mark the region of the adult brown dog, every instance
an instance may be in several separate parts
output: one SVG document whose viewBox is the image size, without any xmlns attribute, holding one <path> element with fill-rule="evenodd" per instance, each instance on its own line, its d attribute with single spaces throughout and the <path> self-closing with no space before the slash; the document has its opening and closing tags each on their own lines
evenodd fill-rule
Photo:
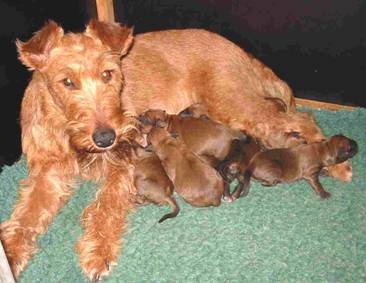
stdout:
<svg viewBox="0 0 366 283">
<path fill-rule="evenodd" d="M 63 29 L 51 20 L 27 42 L 17 42 L 20 60 L 34 73 L 25 92 L 21 109 L 22 149 L 27 158 L 29 175 L 23 182 L 14 211 L 9 219 L 0 225 L 0 236 L 13 272 L 17 278 L 37 249 L 37 236 L 46 231 L 48 225 L 60 209 L 71 196 L 75 185 L 80 178 L 95 179 L 100 185 L 96 198 L 84 211 L 81 217 L 81 222 L 84 232 L 77 245 L 81 268 L 90 279 L 96 280 L 109 273 L 117 261 L 117 257 L 121 248 L 121 237 L 124 231 L 128 212 L 135 206 L 130 197 L 136 194 L 136 189 L 133 183 L 133 166 L 130 159 L 131 149 L 127 142 L 134 140 L 137 131 L 134 120 L 122 111 L 120 98 L 123 85 L 123 76 L 121 72 L 121 56 L 125 55 L 132 42 L 131 30 L 116 24 L 105 24 L 92 20 L 84 33 L 64 33 Z"/>
<path fill-rule="evenodd" d="M 148 140 L 152 145 L 154 151 L 158 156 L 167 174 L 172 181 L 176 192 L 187 202 L 193 206 L 197 207 L 218 206 L 220 205 L 224 187 L 222 178 L 217 171 L 201 159 L 186 146 L 179 137 L 175 138 L 164 128 L 153 127 L 148 135 Z"/>
<path fill-rule="evenodd" d="M 267 148 L 280 148 L 293 146 L 301 143 L 305 140 L 310 143 L 323 140 L 324 136 L 310 113 L 296 112 L 294 98 L 291 90 L 287 84 L 276 76 L 270 69 L 248 54 L 233 43 L 218 35 L 207 31 L 194 29 L 151 32 L 135 36 L 134 44 L 129 53 L 123 60 L 122 68 L 127 83 L 122 96 L 123 106 L 138 115 L 149 109 L 160 109 L 165 110 L 170 114 L 176 114 L 192 104 L 200 102 L 207 106 L 210 117 L 233 128 L 242 130 L 250 135 L 260 139 Z M 349 162 L 329 168 L 329 174 L 342 180 L 350 181 L 352 177 L 352 170 Z M 286 106 L 279 109 L 278 105 L 267 98 L 272 97 L 280 99 Z"/>
<path fill-rule="evenodd" d="M 244 174 L 243 187 L 244 191 L 249 191 L 250 176 L 259 181 L 266 186 L 272 186 L 281 183 L 291 183 L 303 179 L 308 182 L 313 189 L 320 197 L 324 199 L 329 197 L 330 193 L 325 191 L 319 180 L 319 175 L 322 168 L 343 162 L 351 158 L 357 153 L 358 149 L 357 143 L 353 140 L 341 135 L 335 135 L 325 141 L 301 145 L 292 148 L 284 149 L 274 149 L 257 153 L 253 158 Z"/>
</svg>

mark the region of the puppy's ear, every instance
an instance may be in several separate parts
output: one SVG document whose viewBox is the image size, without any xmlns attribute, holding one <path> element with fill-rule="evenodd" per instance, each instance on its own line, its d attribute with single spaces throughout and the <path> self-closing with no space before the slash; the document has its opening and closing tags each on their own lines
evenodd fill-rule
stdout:
<svg viewBox="0 0 366 283">
<path fill-rule="evenodd" d="M 32 38 L 25 42 L 18 40 L 16 42 L 17 49 L 19 54 L 19 58 L 21 62 L 31 70 L 41 69 L 45 64 L 49 56 L 50 50 L 56 46 L 60 41 L 64 34 L 63 29 L 53 21 L 49 20 L 42 28 L 42 29 L 35 33 Z"/>
<path fill-rule="evenodd" d="M 129 49 L 132 45 L 133 39 L 133 28 L 129 28 L 121 25 L 117 23 L 109 23 L 98 21 L 94 19 L 89 22 L 89 23 L 86 29 L 86 34 L 87 34 L 94 38 L 98 38 L 102 43 L 110 47 L 111 50 L 120 52 L 121 56 L 125 55 Z"/>
</svg>

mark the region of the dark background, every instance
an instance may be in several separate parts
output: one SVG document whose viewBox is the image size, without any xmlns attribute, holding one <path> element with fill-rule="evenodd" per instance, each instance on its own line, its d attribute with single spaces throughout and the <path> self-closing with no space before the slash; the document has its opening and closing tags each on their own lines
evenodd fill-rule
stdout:
<svg viewBox="0 0 366 283">
<path fill-rule="evenodd" d="M 295 96 L 348 105 L 366 107 L 365 91 L 366 69 L 366 1 L 348 0 L 251 0 L 123 0 L 115 2 L 116 20 L 135 27 L 135 33 L 171 28 L 186 28 L 191 27 L 204 28 L 221 34 L 251 53 L 273 69 L 278 76 L 286 81 L 294 91 Z M 95 0 L 0 0 L 0 38 L 1 54 L 0 59 L 1 117 L 2 125 L 0 150 L 0 167 L 4 164 L 11 164 L 19 158 L 21 153 L 20 144 L 19 114 L 21 98 L 31 75 L 18 61 L 15 46 L 15 39 L 27 40 L 36 31 L 41 28 L 47 19 L 52 19 L 61 24 L 66 31 L 82 31 L 91 17 L 96 17 Z"/>
</svg>

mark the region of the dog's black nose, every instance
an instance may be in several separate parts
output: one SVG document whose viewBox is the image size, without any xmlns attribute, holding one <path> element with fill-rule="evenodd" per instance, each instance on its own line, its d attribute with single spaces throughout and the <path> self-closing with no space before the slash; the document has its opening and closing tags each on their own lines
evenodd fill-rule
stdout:
<svg viewBox="0 0 366 283">
<path fill-rule="evenodd" d="M 92 136 L 94 142 L 98 147 L 105 148 L 113 144 L 115 140 L 116 136 L 115 132 L 113 129 L 107 128 L 99 128 L 95 130 Z"/>
</svg>

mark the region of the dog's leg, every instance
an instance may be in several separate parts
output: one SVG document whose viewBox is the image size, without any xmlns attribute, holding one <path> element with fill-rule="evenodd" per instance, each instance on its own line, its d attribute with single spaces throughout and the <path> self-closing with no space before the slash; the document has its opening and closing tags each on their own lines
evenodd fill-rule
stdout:
<svg viewBox="0 0 366 283">
<path fill-rule="evenodd" d="M 65 167 L 61 168 L 48 164 L 36 170 L 31 171 L 28 178 L 22 181 L 23 188 L 19 191 L 19 198 L 16 204 L 15 209 L 9 220 L 2 223 L 0 227 L 0 237 L 5 249 L 14 276 L 18 277 L 20 273 L 25 267 L 28 261 L 35 252 L 37 246 L 36 241 L 38 235 L 45 232 L 47 227 L 61 207 L 63 206 L 71 194 L 71 189 L 73 181 L 73 174 L 64 174 L 67 172 Z"/>
<path fill-rule="evenodd" d="M 232 164 L 231 160 L 225 160 L 221 162 L 214 168 L 218 171 L 224 182 L 224 186 L 223 199 L 225 202 L 232 202 L 233 200 L 232 195 L 231 197 L 230 186 L 231 182 L 234 180 L 237 175 L 237 172 L 234 172 L 234 176 L 233 174 L 230 174 L 230 169 L 229 169 L 231 162 Z"/>
<path fill-rule="evenodd" d="M 319 180 L 318 176 L 314 176 L 312 177 L 304 179 L 311 185 L 311 186 L 318 195 L 320 195 L 321 198 L 326 199 L 330 197 L 330 193 L 324 190 L 324 189 Z"/>
<path fill-rule="evenodd" d="M 239 175 L 238 179 L 239 181 L 238 187 L 236 188 L 232 194 L 233 201 L 239 198 L 240 197 L 245 197 L 248 195 L 250 188 L 250 186 L 251 172 L 247 170 L 248 171 L 245 171 L 243 175 Z"/>
<path fill-rule="evenodd" d="M 132 210 L 133 206 L 130 196 L 131 192 L 135 193 L 137 191 L 133 185 L 133 173 L 123 168 L 109 168 L 109 171 L 105 177 L 105 182 L 97 194 L 95 201 L 88 206 L 84 211 L 81 220 L 82 226 L 85 230 L 83 235 L 79 240 L 76 247 L 77 251 L 80 255 L 80 263 L 83 270 L 90 280 L 96 281 L 109 274 L 112 266 L 117 264 L 117 257 L 120 251 L 121 243 L 121 237 L 126 229 L 126 224 L 128 212 Z"/>
</svg>

